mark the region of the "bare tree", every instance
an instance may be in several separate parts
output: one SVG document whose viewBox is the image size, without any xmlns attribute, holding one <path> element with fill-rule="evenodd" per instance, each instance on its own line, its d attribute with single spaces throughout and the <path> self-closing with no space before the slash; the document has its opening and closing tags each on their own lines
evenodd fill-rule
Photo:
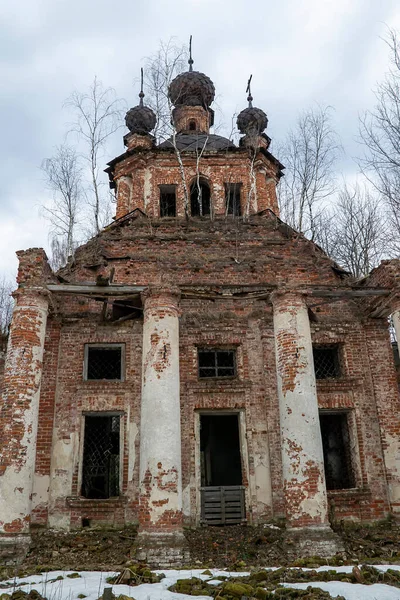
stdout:
<svg viewBox="0 0 400 600">
<path fill-rule="evenodd" d="M 386 250 L 386 226 L 380 200 L 367 186 L 362 187 L 356 184 L 353 188 L 345 184 L 339 194 L 334 210 L 326 210 L 321 216 L 321 220 L 317 235 L 316 240 L 327 252 L 331 257 L 355 276 L 359 277 L 367 275 L 374 267 L 378 265 Z"/>
<path fill-rule="evenodd" d="M 173 120 L 173 106 L 168 92 L 170 84 L 175 77 L 187 68 L 187 60 L 189 55 L 187 45 L 177 46 L 172 38 L 166 43 L 162 41 L 156 54 L 146 59 L 144 73 L 144 83 L 146 94 L 146 104 L 154 110 L 157 119 L 156 126 L 153 132 L 158 142 L 169 138 L 176 156 L 184 194 L 184 203 L 185 217 L 189 218 L 189 191 L 183 159 L 176 138 L 176 131 Z"/>
<path fill-rule="evenodd" d="M 101 181 L 102 169 L 103 165 L 99 163 L 104 154 L 105 145 L 110 136 L 123 126 L 123 116 L 126 111 L 125 102 L 117 98 L 115 90 L 109 87 L 104 89 L 102 82 L 95 77 L 88 91 L 84 93 L 74 91 L 63 105 L 72 110 L 75 118 L 70 127 L 70 132 L 77 134 L 78 140 L 85 144 L 86 150 L 79 156 L 88 163 L 90 174 L 90 183 L 86 195 L 87 204 L 90 208 L 89 217 L 92 223 L 92 231 L 88 231 L 89 235 L 97 234 L 100 230 L 110 219 L 109 193 L 102 191 L 105 183 Z"/>
<path fill-rule="evenodd" d="M 42 208 L 44 217 L 50 222 L 50 235 L 52 250 L 56 249 L 55 258 L 52 262 L 53 268 L 57 268 L 66 262 L 68 256 L 73 254 L 75 247 L 75 235 L 81 208 L 79 202 L 82 196 L 82 172 L 76 151 L 65 144 L 56 148 L 56 154 L 51 158 L 45 159 L 42 164 L 42 169 L 45 173 L 47 185 L 53 194 L 53 202 L 51 206 Z"/>
<path fill-rule="evenodd" d="M 383 80 L 377 86 L 375 92 L 376 104 L 373 110 L 367 112 L 360 118 L 359 129 L 361 141 L 365 147 L 365 155 L 358 160 L 362 171 L 383 197 L 390 211 L 391 223 L 397 235 L 392 240 L 396 254 L 400 253 L 400 244 L 396 242 L 400 231 L 400 35 L 395 29 L 389 29 L 385 41 L 388 46 L 390 55 L 390 67 Z"/>
<path fill-rule="evenodd" d="M 340 144 L 338 138 L 331 125 L 331 107 L 319 107 L 310 109 L 301 114 L 294 129 L 289 132 L 283 145 L 280 149 L 280 157 L 286 168 L 285 175 L 278 189 L 282 219 L 295 229 L 314 239 L 318 220 L 318 214 L 322 210 L 323 202 L 334 193 L 334 166 L 340 150 Z"/>
<path fill-rule="evenodd" d="M 144 82 L 146 97 L 146 104 L 154 110 L 157 118 L 156 126 L 154 130 L 154 134 L 158 142 L 167 139 L 173 135 L 174 129 L 171 119 L 172 113 L 172 108 L 168 93 L 168 89 L 171 82 L 176 76 L 187 69 L 189 52 L 187 45 L 178 46 L 173 37 L 166 42 L 161 41 L 158 51 L 152 56 L 145 59 Z"/>
<path fill-rule="evenodd" d="M 0 351 L 4 351 L 6 348 L 6 342 L 11 321 L 14 303 L 11 294 L 13 287 L 10 281 L 3 276 L 0 279 Z"/>
</svg>

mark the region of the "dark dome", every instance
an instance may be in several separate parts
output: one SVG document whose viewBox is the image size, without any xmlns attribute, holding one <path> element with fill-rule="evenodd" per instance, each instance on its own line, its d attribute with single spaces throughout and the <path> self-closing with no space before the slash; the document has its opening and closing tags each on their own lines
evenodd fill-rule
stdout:
<svg viewBox="0 0 400 600">
<path fill-rule="evenodd" d="M 213 83 L 207 75 L 196 71 L 188 71 L 177 76 L 171 83 L 169 87 L 169 97 L 174 106 L 179 106 L 183 105 L 190 106 L 202 106 L 207 109 L 215 98 L 215 88 Z"/>
<path fill-rule="evenodd" d="M 258 108 L 254 107 L 248 107 L 239 113 L 237 120 L 237 126 L 239 130 L 242 134 L 250 133 L 254 133 L 261 134 L 267 127 L 268 123 L 268 119 L 266 113 L 262 110 Z"/>
<path fill-rule="evenodd" d="M 125 118 L 126 125 L 131 133 L 137 133 L 135 134 L 145 135 L 149 133 L 155 127 L 156 123 L 156 116 L 152 109 L 145 106 L 139 105 L 127 111 Z"/>
<path fill-rule="evenodd" d="M 177 134 L 175 137 L 175 141 L 171 138 L 161 143 L 158 147 L 162 149 L 173 149 L 175 145 L 181 151 L 198 151 L 203 149 L 208 151 L 213 150 L 223 150 L 236 148 L 232 141 L 224 137 L 212 134 Z"/>
</svg>

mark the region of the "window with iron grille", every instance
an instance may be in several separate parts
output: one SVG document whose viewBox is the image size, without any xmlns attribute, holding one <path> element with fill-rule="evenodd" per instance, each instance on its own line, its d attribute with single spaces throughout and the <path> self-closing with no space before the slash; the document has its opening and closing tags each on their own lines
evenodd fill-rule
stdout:
<svg viewBox="0 0 400 600">
<path fill-rule="evenodd" d="M 119 381 L 123 380 L 124 344 L 86 344 L 85 349 L 84 378 L 87 380 L 112 380 Z"/>
<path fill-rule="evenodd" d="M 160 185 L 160 217 L 176 217 L 176 185 Z"/>
<path fill-rule="evenodd" d="M 198 359 L 199 377 L 202 378 L 229 377 L 234 377 L 236 374 L 236 350 L 214 349 L 198 349 Z"/>
<path fill-rule="evenodd" d="M 89 416 L 85 416 L 81 494 L 86 498 L 95 499 L 104 499 L 120 495 L 119 473 L 120 467 L 120 414 Z"/>
<path fill-rule="evenodd" d="M 241 216 L 241 206 L 240 201 L 241 195 L 240 191 L 242 183 L 226 183 L 225 186 L 226 212 L 226 214 L 236 216 Z"/>
<path fill-rule="evenodd" d="M 313 346 L 313 350 L 314 366 L 316 379 L 323 379 L 336 378 L 341 376 L 341 370 L 339 352 L 339 346 L 335 343 L 330 345 L 321 345 Z"/>
<path fill-rule="evenodd" d="M 328 490 L 355 488 L 354 472 L 352 464 L 351 455 L 350 437 L 347 412 L 337 412 L 333 413 L 320 411 L 320 423 L 323 448 L 326 485 Z"/>
</svg>

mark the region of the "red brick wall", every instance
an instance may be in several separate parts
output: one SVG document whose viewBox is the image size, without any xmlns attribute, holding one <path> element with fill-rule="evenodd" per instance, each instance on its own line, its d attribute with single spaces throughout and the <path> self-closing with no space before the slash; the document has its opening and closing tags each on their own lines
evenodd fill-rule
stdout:
<svg viewBox="0 0 400 600">
<path fill-rule="evenodd" d="M 181 174 L 176 156 L 172 151 L 152 151 L 138 152 L 116 165 L 114 178 L 117 184 L 117 218 L 124 216 L 127 212 L 139 208 L 152 218 L 159 217 L 159 185 L 176 184 L 177 216 L 184 217 L 184 188 Z M 225 195 L 225 183 L 241 183 L 241 208 L 244 215 L 250 192 L 251 180 L 249 173 L 251 157 L 247 149 L 237 149 L 227 152 L 214 153 L 199 162 L 199 174 L 210 181 L 212 211 L 218 215 L 224 215 L 226 210 Z M 276 193 L 276 184 L 278 180 L 278 168 L 260 153 L 254 165 L 256 180 L 256 189 L 255 198 L 251 197 L 249 209 L 252 213 L 270 208 L 275 214 L 279 214 Z M 186 184 L 188 189 L 197 176 L 195 151 L 188 154 L 182 152 Z M 129 191 L 124 178 L 132 176 L 132 187 Z M 123 177 L 123 184 L 118 182 Z"/>
<path fill-rule="evenodd" d="M 74 266 L 64 269 L 63 276 L 70 281 L 94 281 L 98 273 L 106 274 L 115 267 L 114 282 L 141 285 L 161 282 L 165 275 L 182 289 L 180 332 L 183 486 L 190 501 L 190 522 L 194 523 L 196 511 L 195 413 L 202 410 L 227 409 L 243 411 L 246 424 L 248 461 L 243 465 L 244 483 L 247 487 L 248 519 L 255 521 L 283 515 L 281 458 L 272 310 L 268 292 L 277 286 L 330 286 L 344 289 L 347 284 L 333 272 L 330 261 L 309 242 L 300 238 L 289 238 L 273 217 L 252 217 L 248 224 L 230 219 L 200 220 L 187 223 L 139 218 L 124 226 L 112 228 L 77 251 Z M 134 460 L 128 466 L 127 427 L 138 432 L 140 421 L 142 320 L 138 319 L 117 324 L 101 322 L 102 303 L 79 296 L 59 296 L 57 319 L 49 319 L 43 378 L 36 472 L 50 474 L 51 423 L 53 418 L 58 437 L 68 439 L 74 434 L 76 447 L 71 488 L 57 505 L 56 510 L 70 516 L 72 526 L 80 526 L 83 518 L 112 523 L 133 522 L 137 516 L 139 434 L 132 443 Z M 312 325 L 313 340 L 318 343 L 338 343 L 342 346 L 344 371 L 340 380 L 318 382 L 318 396 L 321 409 L 349 409 L 353 436 L 356 442 L 356 473 L 357 491 L 329 492 L 336 518 L 375 519 L 384 517 L 389 512 L 379 419 L 389 427 L 382 410 L 384 394 L 391 393 L 393 412 L 398 400 L 393 394 L 391 355 L 385 351 L 389 336 L 382 324 L 366 327 L 358 305 L 352 301 L 310 300 L 316 321 Z M 125 445 L 123 461 L 123 497 L 118 501 L 85 501 L 79 499 L 79 471 L 82 411 L 121 410 L 125 416 Z M 126 348 L 126 378 L 124 382 L 83 381 L 84 343 L 113 342 L 124 343 Z M 237 347 L 238 379 L 229 381 L 199 381 L 197 374 L 197 345 Z M 254 452 L 262 443 L 269 455 L 272 489 L 272 505 L 266 508 L 257 499 L 250 482 L 254 476 Z M 36 522 L 44 522 L 44 511 L 35 515 Z"/>
</svg>

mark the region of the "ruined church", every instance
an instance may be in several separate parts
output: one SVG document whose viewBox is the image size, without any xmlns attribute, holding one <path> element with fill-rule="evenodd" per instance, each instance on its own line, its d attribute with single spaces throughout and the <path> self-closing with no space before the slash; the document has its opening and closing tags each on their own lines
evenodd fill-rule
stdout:
<svg viewBox="0 0 400 600">
<path fill-rule="evenodd" d="M 253 105 L 250 91 L 247 106 L 238 116 L 239 144 L 212 133 L 214 85 L 208 76 L 193 69 L 191 59 L 188 71 L 175 77 L 169 88 L 174 132 L 170 139 L 158 144 L 152 134 L 157 118 L 143 100 L 126 114 L 125 151 L 108 164 L 107 172 L 116 196 L 116 215 L 112 223 L 76 251 L 62 270 L 53 273 L 42 248 L 19 251 L 18 283 L 4 371 L 0 419 L 0 552 L 26 550 L 32 526 L 71 530 L 88 527 L 138 525 L 137 556 L 159 566 L 178 564 L 187 556 L 183 527 L 246 525 L 282 521 L 301 552 L 329 556 L 341 548 L 331 528 L 332 520 L 377 521 L 400 513 L 400 403 L 387 319 L 400 309 L 400 261 L 385 261 L 364 280 L 355 280 L 316 245 L 280 220 L 276 188 L 285 167 L 270 152 L 266 113 Z"/>
</svg>

